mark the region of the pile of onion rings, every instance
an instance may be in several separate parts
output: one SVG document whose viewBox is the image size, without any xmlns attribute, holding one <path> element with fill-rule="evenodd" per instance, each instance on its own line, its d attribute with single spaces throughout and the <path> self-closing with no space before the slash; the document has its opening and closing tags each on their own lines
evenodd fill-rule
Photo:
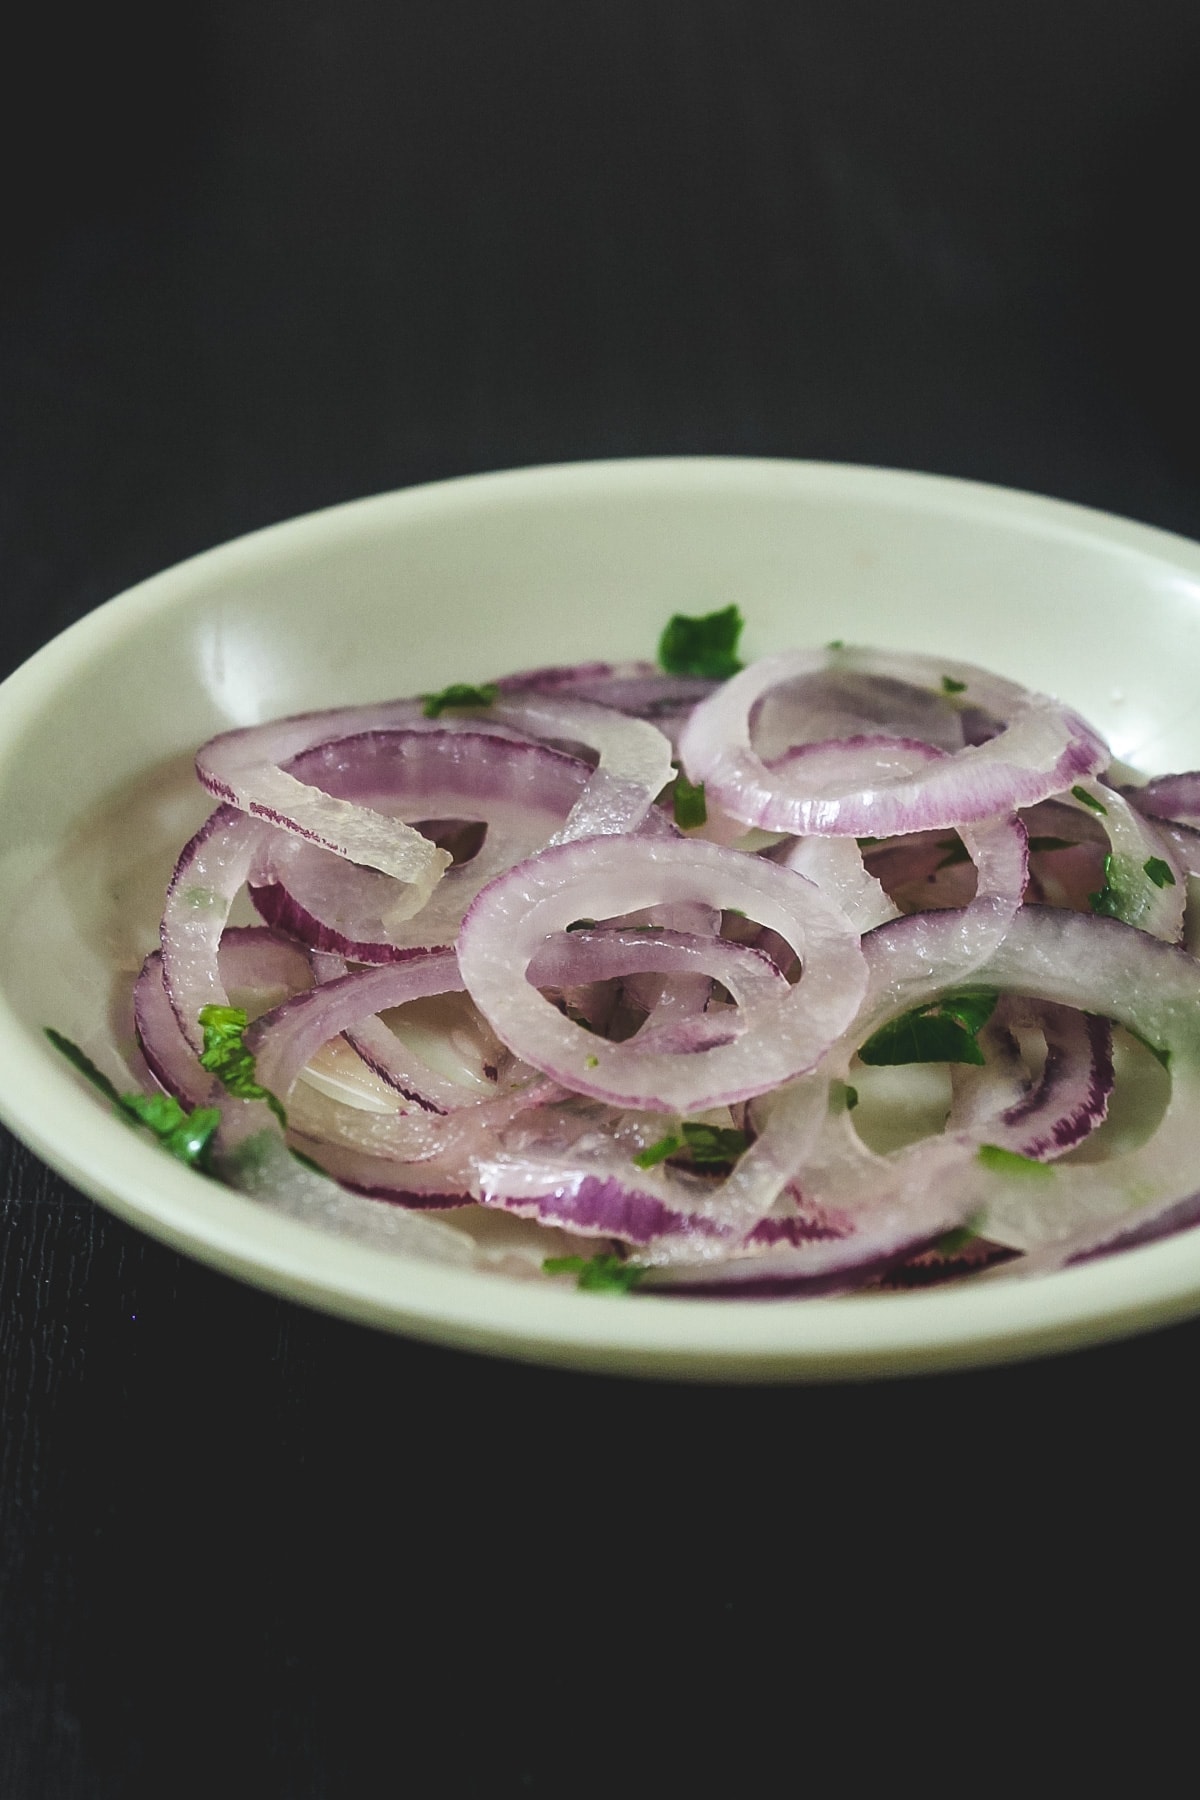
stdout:
<svg viewBox="0 0 1200 1800">
<path fill-rule="evenodd" d="M 767 656 L 722 681 L 637 663 L 534 670 L 476 689 L 314 714 L 222 734 L 198 752 L 197 769 L 217 808 L 181 854 L 133 1001 L 147 1083 L 191 1109 L 216 1109 L 210 1172 L 284 1211 L 374 1234 L 424 1256 L 627 1290 L 763 1297 L 902 1287 L 1056 1268 L 1176 1230 L 1200 1218 L 1196 1162 L 1200 1069 L 1200 964 L 1189 947 L 1189 880 L 1200 875 L 1200 773 L 1140 781 L 1113 763 L 1103 737 L 1067 706 L 967 664 L 839 645 Z M 523 1255 L 489 1246 L 485 1214 L 532 1222 Z M 239 1082 L 213 1054 L 206 1019 L 235 1032 Z M 261 924 L 229 922 L 247 892 Z"/>
</svg>

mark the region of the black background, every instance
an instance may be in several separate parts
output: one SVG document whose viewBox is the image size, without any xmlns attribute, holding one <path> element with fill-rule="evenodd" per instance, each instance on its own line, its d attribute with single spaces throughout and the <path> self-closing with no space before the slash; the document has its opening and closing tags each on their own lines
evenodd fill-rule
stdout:
<svg viewBox="0 0 1200 1800">
<path fill-rule="evenodd" d="M 0 673 L 104 598 L 181 557 L 249 529 L 341 499 L 456 473 L 561 459 L 700 452 L 827 458 L 937 470 L 1066 496 L 1200 537 L 1197 339 L 1191 265 L 1200 154 L 1200 11 L 1173 1 L 954 0 L 420 0 L 221 0 L 184 11 L 118 1 L 90 11 L 53 4 L 3 38 L 0 330 Z M 688 1791 L 702 1769 L 726 1792 L 756 1793 L 765 1742 L 811 1757 L 837 1697 L 867 1701 L 839 1759 L 941 1757 L 962 1723 L 990 1748 L 1058 1697 L 1069 1668 L 1101 1693 L 1147 1667 L 1151 1597 L 1189 1612 L 1196 1587 L 1189 1455 L 1200 1325 L 1009 1370 L 840 1388 L 747 1391 L 641 1384 L 521 1368 L 382 1337 L 255 1293 L 179 1258 L 96 1210 L 4 1137 L 0 1269 L 0 1794 L 5 1799 L 216 1793 L 305 1796 Z M 980 1676 L 986 1643 L 1003 1627 L 1021 1646 L 1004 1676 Z M 1163 1791 L 1145 1746 L 1140 1791 Z"/>
</svg>

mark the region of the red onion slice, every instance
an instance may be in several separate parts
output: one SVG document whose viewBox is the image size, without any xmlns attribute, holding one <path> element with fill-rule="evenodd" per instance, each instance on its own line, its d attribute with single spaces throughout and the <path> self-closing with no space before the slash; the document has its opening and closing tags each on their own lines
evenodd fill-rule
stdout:
<svg viewBox="0 0 1200 1800">
<path fill-rule="evenodd" d="M 160 930 L 165 988 L 182 1032 L 197 1053 L 203 1048 L 203 1034 L 197 1019 L 202 1006 L 229 1004 L 220 971 L 218 952 L 232 905 L 272 828 L 227 805 L 217 809 L 189 842 L 181 854 L 168 889 Z"/>
<path fill-rule="evenodd" d="M 1194 1192 L 1194 1122 L 1200 1097 L 1200 968 L 1187 953 L 1120 922 L 1035 905 L 1021 909 L 1006 936 L 974 975 L 976 982 L 1084 1012 L 1098 1009 L 1171 1058 L 1172 1094 L 1160 1126 L 1144 1146 L 1082 1166 L 1060 1161 L 1032 1173 L 1003 1174 L 978 1162 L 975 1135 L 956 1133 L 962 1152 L 958 1171 L 946 1166 L 945 1177 L 980 1216 L 983 1236 L 1021 1251 L 1111 1229 L 1115 1220 L 1149 1222 Z M 869 994 L 852 1034 L 860 1042 L 895 1013 L 944 991 L 953 955 L 947 915 L 933 915 L 887 924 L 864 942 L 871 975 Z M 929 980 L 929 968 L 938 967 L 938 980 Z"/>
<path fill-rule="evenodd" d="M 1138 811 L 1126 796 L 1098 780 L 1078 783 L 1069 804 L 1081 811 L 1088 811 L 1102 826 L 1110 844 L 1104 902 L 1112 915 L 1167 942 L 1177 943 L 1182 939 L 1186 892 L 1183 872 L 1170 840 Z"/>
<path fill-rule="evenodd" d="M 492 710 L 496 719 L 539 737 L 581 744 L 599 754 L 599 764 L 562 829 L 550 841 L 563 844 L 581 838 L 630 832 L 642 823 L 657 796 L 674 775 L 670 741 L 651 724 L 584 701 L 534 695 L 497 703 Z"/>
<path fill-rule="evenodd" d="M 821 671 L 774 687 L 755 708 L 752 728 L 755 747 L 768 765 L 794 747 L 830 740 L 875 737 L 915 741 L 950 753 L 964 748 L 964 710 L 936 684 L 931 687 L 838 665 L 846 662 L 855 652 L 832 653 L 830 665 Z"/>
<path fill-rule="evenodd" d="M 877 879 L 866 870 L 861 850 L 853 838 L 831 838 L 810 837 L 785 840 L 776 852 L 766 852 L 770 859 L 806 877 L 839 906 L 855 931 L 862 935 L 876 926 L 899 916 L 899 911 Z"/>
<path fill-rule="evenodd" d="M 417 915 L 395 916 L 397 886 L 386 874 L 356 866 L 300 840 L 277 833 L 267 839 L 250 877 L 253 902 L 267 921 L 293 932 L 312 947 L 368 962 L 397 960 L 430 946 L 451 947 L 468 904 L 488 881 L 541 847 L 564 824 L 592 776 L 586 763 L 545 746 L 470 728 L 474 720 L 450 729 L 376 731 L 314 747 L 291 763 L 298 776 L 344 798 L 367 797 L 372 805 L 419 822 L 443 817 L 481 821 L 488 827 L 482 847 L 469 861 L 449 869 Z"/>
<path fill-rule="evenodd" d="M 415 722 L 421 711 L 419 700 L 296 716 L 265 726 L 236 730 L 210 739 L 196 755 L 199 779 L 218 797 L 248 813 L 354 863 L 381 871 L 408 886 L 411 911 L 419 910 L 450 863 L 450 856 L 403 822 L 326 794 L 280 766 L 317 744 L 372 728 L 382 729 Z"/>
<path fill-rule="evenodd" d="M 1046 1059 L 1038 1081 L 1024 1084 L 1016 1095 L 995 1086 L 993 1067 L 957 1066 L 953 1071 L 955 1094 L 946 1130 L 974 1130 L 978 1139 L 1039 1162 L 1053 1160 L 1075 1148 L 1105 1119 L 1114 1084 L 1111 1023 L 1104 1019 L 1045 1002 L 1016 1009 L 1011 1001 L 1003 1001 L 982 1037 L 1010 1036 L 1009 1025 L 1027 1023 L 1038 1028 L 1045 1040 Z"/>
<path fill-rule="evenodd" d="M 586 1235 L 614 1238 L 636 1246 L 645 1265 L 677 1263 L 691 1265 L 725 1258 L 757 1230 L 799 1168 L 820 1130 L 827 1106 L 825 1085 L 809 1081 L 774 1098 L 763 1128 L 723 1180 L 713 1182 L 662 1163 L 643 1170 L 632 1159 L 655 1139 L 659 1129 L 652 1117 L 627 1114 L 609 1115 L 575 1107 L 559 1107 L 547 1126 L 533 1119 L 478 1158 L 478 1178 L 483 1204 Z M 769 1234 L 756 1248 L 770 1250 L 774 1241 Z"/>
<path fill-rule="evenodd" d="M 1141 786 L 1127 788 L 1123 791 L 1140 812 L 1149 817 L 1194 826 L 1200 826 L 1200 771 L 1189 771 L 1182 773 L 1165 775 L 1152 779 Z"/>
<path fill-rule="evenodd" d="M 765 1092 L 812 1067 L 853 1016 L 865 984 L 861 947 L 840 911 L 801 876 L 699 840 L 660 843 L 624 837 L 607 840 L 584 840 L 545 851 L 501 877 L 478 897 L 463 923 L 457 954 L 468 989 L 497 1034 L 518 1056 L 578 1092 L 615 1104 L 676 1113 L 696 1112 Z M 779 933 L 801 959 L 805 971 L 795 989 L 761 1009 L 737 1041 L 690 1056 L 661 1055 L 594 1036 L 558 1013 L 529 983 L 528 970 L 544 940 L 581 916 L 611 917 L 635 908 L 698 899 L 745 913 Z"/>
<path fill-rule="evenodd" d="M 696 708 L 679 738 L 682 758 L 690 781 L 701 781 L 725 811 L 751 825 L 797 834 L 879 836 L 972 823 L 1042 800 L 1105 767 L 1109 750 L 1088 724 L 1057 703 L 967 665 L 910 657 L 897 659 L 902 678 L 917 673 L 919 683 L 936 689 L 945 680 L 959 684 L 965 700 L 1008 721 L 996 736 L 911 773 L 890 775 L 863 787 L 860 763 L 851 758 L 852 772 L 844 778 L 827 764 L 806 784 L 802 760 L 778 771 L 769 768 L 751 742 L 751 716 L 756 706 L 780 684 L 829 667 L 829 653 L 789 652 L 769 657 L 742 671 Z M 859 651 L 834 653 L 866 674 L 885 672 L 876 653 Z"/>
<path fill-rule="evenodd" d="M 531 694 L 588 701 L 652 723 L 674 744 L 680 727 L 695 705 L 715 689 L 717 682 L 705 678 L 668 674 L 654 664 L 638 661 L 615 664 L 599 662 L 539 668 L 500 678 L 496 684 L 505 696 Z"/>
</svg>

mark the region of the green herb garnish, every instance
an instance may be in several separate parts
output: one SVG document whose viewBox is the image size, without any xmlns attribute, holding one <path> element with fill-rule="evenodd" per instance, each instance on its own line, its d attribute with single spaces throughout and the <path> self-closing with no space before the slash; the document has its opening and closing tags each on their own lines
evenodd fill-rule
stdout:
<svg viewBox="0 0 1200 1800">
<path fill-rule="evenodd" d="M 943 674 L 941 681 L 942 691 L 948 695 L 954 695 L 966 691 L 967 683 Z"/>
<path fill-rule="evenodd" d="M 662 667 L 670 673 L 724 680 L 737 673 L 743 666 L 736 653 L 744 621 L 735 603 L 722 610 L 703 616 L 673 615 L 662 634 L 658 649 L 658 659 Z"/>
<path fill-rule="evenodd" d="M 999 1173 L 1049 1176 L 1053 1172 L 1049 1166 L 1036 1160 L 993 1144 L 982 1144 L 977 1153 L 978 1161 L 985 1167 Z"/>
<path fill-rule="evenodd" d="M 576 1274 L 578 1288 L 586 1291 L 616 1293 L 628 1293 L 647 1273 L 645 1268 L 611 1253 L 601 1253 L 589 1258 L 578 1255 L 546 1258 L 541 1266 L 547 1275 Z"/>
<path fill-rule="evenodd" d="M 200 1057 L 201 1066 L 216 1076 L 229 1093 L 240 1099 L 266 1102 L 282 1126 L 286 1127 L 286 1112 L 278 1098 L 256 1081 L 255 1056 L 242 1041 L 248 1025 L 248 1016 L 243 1009 L 209 1004 L 201 1008 L 198 1016 L 204 1035 L 204 1049 Z"/>
<path fill-rule="evenodd" d="M 952 995 L 909 1012 L 885 1025 L 868 1039 L 858 1052 L 861 1061 L 872 1066 L 889 1066 L 923 1062 L 951 1062 L 983 1066 L 985 1059 L 977 1041 L 978 1032 L 987 1023 L 998 1001 L 998 992 L 983 990 Z"/>
<path fill-rule="evenodd" d="M 840 639 L 830 640 L 825 646 L 828 652 L 839 652 L 845 649 L 845 645 L 844 640 Z"/>
<path fill-rule="evenodd" d="M 1119 891 L 1112 881 L 1114 860 L 1112 854 L 1107 854 L 1104 861 L 1105 884 L 1099 891 L 1088 895 L 1089 906 L 1095 915 L 1124 920 L 1126 912 L 1125 904 Z"/>
<path fill-rule="evenodd" d="M 683 1147 L 683 1140 L 679 1135 L 668 1134 L 636 1154 L 632 1159 L 635 1166 L 643 1170 L 647 1170 L 658 1165 L 679 1152 Z"/>
<path fill-rule="evenodd" d="M 50 1027 L 45 1034 L 54 1047 L 108 1100 L 123 1119 L 148 1131 L 167 1152 L 190 1166 L 206 1166 L 209 1147 L 220 1121 L 220 1113 L 216 1108 L 200 1107 L 186 1113 L 176 1098 L 165 1094 L 145 1095 L 136 1093 L 120 1094 L 115 1086 L 76 1044 Z"/>
<path fill-rule="evenodd" d="M 717 1127 L 701 1123 L 683 1123 L 678 1133 L 668 1134 L 634 1156 L 634 1165 L 641 1169 L 649 1169 L 675 1156 L 685 1155 L 694 1167 L 710 1170 L 730 1166 L 746 1150 L 749 1140 L 745 1132 L 731 1128 Z"/>
<path fill-rule="evenodd" d="M 852 1112 L 859 1102 L 859 1092 L 853 1085 L 835 1079 L 830 1085 L 830 1111 L 835 1114 L 843 1110 Z"/>
<path fill-rule="evenodd" d="M 1175 878 L 1168 863 L 1163 859 L 1152 856 L 1143 865 L 1145 873 L 1157 888 L 1172 887 L 1176 885 Z"/>
<path fill-rule="evenodd" d="M 1074 785 L 1070 791 L 1073 797 L 1083 804 L 1100 814 L 1107 815 L 1107 809 L 1100 801 L 1095 798 L 1081 785 Z"/>
<path fill-rule="evenodd" d="M 702 1124 L 685 1124 L 681 1127 L 685 1146 L 693 1162 L 700 1166 L 731 1163 L 741 1156 L 748 1144 L 747 1134 L 739 1130 Z"/>
<path fill-rule="evenodd" d="M 673 791 L 673 806 L 675 823 L 682 829 L 691 829 L 707 823 L 707 810 L 704 783 L 691 784 L 681 772 L 676 778 Z"/>
<path fill-rule="evenodd" d="M 439 692 L 421 695 L 424 717 L 437 718 L 448 708 L 488 707 L 495 703 L 499 690 L 496 684 L 475 685 L 456 683 L 448 686 Z"/>
</svg>

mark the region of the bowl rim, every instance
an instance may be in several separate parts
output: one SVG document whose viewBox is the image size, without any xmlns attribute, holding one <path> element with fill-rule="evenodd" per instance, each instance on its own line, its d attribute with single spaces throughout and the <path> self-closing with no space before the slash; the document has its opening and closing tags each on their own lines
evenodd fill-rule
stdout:
<svg viewBox="0 0 1200 1800">
<path fill-rule="evenodd" d="M 1038 1278 L 901 1293 L 778 1301 L 606 1297 L 437 1265 L 335 1238 L 272 1212 L 170 1161 L 112 1119 L 0 992 L 0 1119 L 45 1162 L 111 1212 L 174 1248 L 252 1284 L 341 1316 L 458 1347 L 606 1372 L 707 1380 L 761 1381 L 875 1377 L 999 1362 L 1119 1337 L 1200 1311 L 1200 1232 Z M 463 476 L 348 501 L 250 532 L 175 564 L 100 605 L 40 648 L 0 685 L 0 777 L 32 724 L 91 660 L 155 615 L 185 602 L 196 590 L 311 547 L 482 505 L 502 506 L 535 496 L 703 491 L 706 486 L 757 494 L 775 489 L 859 504 L 869 501 L 1019 527 L 1020 531 L 1117 548 L 1200 577 L 1200 545 L 1175 534 L 1074 503 L 948 476 L 854 464 L 742 457 L 662 457 L 562 463 Z"/>
</svg>

